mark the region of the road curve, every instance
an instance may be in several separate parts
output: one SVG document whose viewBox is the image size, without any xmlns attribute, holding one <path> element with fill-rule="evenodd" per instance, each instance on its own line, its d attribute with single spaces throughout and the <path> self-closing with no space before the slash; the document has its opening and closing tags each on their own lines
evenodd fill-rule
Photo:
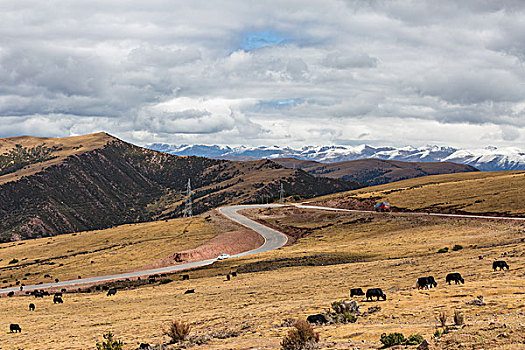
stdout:
<svg viewBox="0 0 525 350">
<path fill-rule="evenodd" d="M 201 261 L 158 268 L 118 274 L 86 278 L 34 285 L 30 285 L 24 286 L 24 291 L 29 291 L 37 289 L 60 288 L 75 286 L 85 284 L 92 284 L 116 280 L 122 280 L 128 278 L 134 278 L 146 276 L 154 274 L 170 273 L 204 266 L 212 264 L 218 259 L 209 259 Z M 288 238 L 284 234 L 247 218 L 236 211 L 251 208 L 257 208 L 276 207 L 281 205 L 275 205 L 269 204 L 267 205 L 242 205 L 219 208 L 219 211 L 228 218 L 259 233 L 265 240 L 264 244 L 260 247 L 256 249 L 234 255 L 231 257 L 239 257 L 273 250 L 281 247 L 286 244 Z M 19 287 L 11 287 L 9 288 L 0 289 L 0 294 L 7 293 L 11 291 L 20 291 Z"/>
<path fill-rule="evenodd" d="M 423 216 L 451 217 L 460 218 L 486 219 L 504 220 L 525 221 L 525 218 L 519 217 L 508 217 L 490 216 L 474 215 L 452 214 L 435 213 L 415 212 L 394 212 L 394 214 L 414 215 Z M 332 211 L 354 212 L 359 213 L 378 213 L 375 211 L 359 210 L 328 207 L 310 205 L 300 204 L 293 204 L 296 208 L 310 209 Z"/>
</svg>

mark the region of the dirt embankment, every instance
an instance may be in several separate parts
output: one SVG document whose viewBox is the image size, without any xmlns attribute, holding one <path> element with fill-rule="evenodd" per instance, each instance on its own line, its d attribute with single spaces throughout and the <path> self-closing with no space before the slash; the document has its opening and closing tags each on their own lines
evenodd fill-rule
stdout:
<svg viewBox="0 0 525 350">
<path fill-rule="evenodd" d="M 248 229 L 244 230 L 239 230 L 221 233 L 203 245 L 194 249 L 178 252 L 160 261 L 144 267 L 146 269 L 162 267 L 172 265 L 179 263 L 185 263 L 198 261 L 216 258 L 219 255 L 224 253 L 232 255 L 255 249 L 264 244 L 264 238 L 257 233 Z"/>
</svg>

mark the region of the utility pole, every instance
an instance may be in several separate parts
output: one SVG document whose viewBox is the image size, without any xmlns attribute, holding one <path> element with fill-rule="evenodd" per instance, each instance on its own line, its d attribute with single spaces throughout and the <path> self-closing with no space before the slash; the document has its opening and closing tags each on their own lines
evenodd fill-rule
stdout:
<svg viewBox="0 0 525 350">
<path fill-rule="evenodd" d="M 191 181 L 192 180 L 188 179 L 186 194 L 185 208 L 184 210 L 183 217 L 191 217 L 192 215 L 192 195 L 193 193 L 191 187 Z"/>
<path fill-rule="evenodd" d="M 279 200 L 280 204 L 284 204 L 284 191 L 283 184 L 281 181 L 280 192 L 279 190 L 280 198 Z"/>
</svg>

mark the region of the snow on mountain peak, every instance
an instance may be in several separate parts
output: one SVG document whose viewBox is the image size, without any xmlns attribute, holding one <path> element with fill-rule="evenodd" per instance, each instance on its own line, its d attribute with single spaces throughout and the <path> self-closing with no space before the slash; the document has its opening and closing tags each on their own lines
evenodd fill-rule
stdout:
<svg viewBox="0 0 525 350">
<path fill-rule="evenodd" d="M 514 147 L 498 148 L 491 145 L 481 149 L 459 149 L 434 145 L 429 145 L 422 147 L 407 146 L 403 147 L 373 147 L 365 144 L 354 146 L 345 145 L 341 146 L 305 146 L 295 149 L 289 147 L 271 146 L 253 147 L 241 146 L 232 148 L 228 146 L 186 145 L 153 144 L 145 147 L 160 151 L 178 155 L 193 155 L 213 158 L 236 159 L 262 159 L 267 158 L 271 159 L 289 157 L 328 163 L 369 158 L 404 161 L 433 162 L 452 162 L 470 165 L 482 170 L 525 170 L 525 152 L 518 148 Z"/>
</svg>

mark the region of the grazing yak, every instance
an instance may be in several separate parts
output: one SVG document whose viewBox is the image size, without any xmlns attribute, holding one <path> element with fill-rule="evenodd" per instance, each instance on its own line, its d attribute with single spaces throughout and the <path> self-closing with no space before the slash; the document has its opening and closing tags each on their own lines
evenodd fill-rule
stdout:
<svg viewBox="0 0 525 350">
<path fill-rule="evenodd" d="M 381 297 L 384 300 L 386 300 L 386 296 L 383 292 L 381 288 L 370 288 L 372 289 L 368 289 L 366 293 L 366 300 L 370 299 L 372 302 L 373 298 L 373 297 L 377 297 L 377 300 L 378 302 Z"/>
<path fill-rule="evenodd" d="M 10 331 L 11 333 L 16 332 L 14 333 L 18 332 L 21 332 L 21 327 L 17 324 L 10 324 Z"/>
<path fill-rule="evenodd" d="M 9 297 L 13 297 L 14 295 L 14 291 L 10 291 L 7 295 Z"/>
<path fill-rule="evenodd" d="M 36 289 L 33 293 L 34 297 L 37 298 L 43 298 L 44 296 L 45 295 L 41 292 L 37 290 Z"/>
<path fill-rule="evenodd" d="M 446 281 L 450 286 L 451 282 L 452 281 L 454 281 L 456 285 L 457 284 L 461 283 L 464 284 L 464 280 L 461 275 L 460 273 L 449 273 L 446 277 Z"/>
<path fill-rule="evenodd" d="M 189 274 L 186 274 L 182 275 L 182 280 L 189 280 L 190 278 Z"/>
<path fill-rule="evenodd" d="M 324 324 L 328 322 L 325 315 L 323 314 L 314 314 L 316 315 L 311 315 L 307 317 L 307 322 L 320 325 Z"/>
<path fill-rule="evenodd" d="M 29 311 L 34 311 L 35 309 L 35 305 L 32 303 L 30 303 L 29 306 Z"/>
<path fill-rule="evenodd" d="M 350 291 L 350 297 L 357 296 L 365 295 L 365 294 L 361 288 L 352 288 Z"/>
<path fill-rule="evenodd" d="M 492 265 L 493 270 L 495 271 L 499 268 L 500 270 L 504 270 L 506 268 L 508 271 L 509 269 L 509 265 L 504 261 L 494 261 Z"/>
<path fill-rule="evenodd" d="M 111 288 L 113 289 L 109 289 L 107 293 L 107 297 L 108 296 L 116 295 L 117 291 L 117 289 L 115 288 Z"/>
<path fill-rule="evenodd" d="M 53 299 L 53 303 L 57 304 L 56 303 L 62 304 L 63 302 L 62 298 L 60 296 L 56 296 L 56 294 Z"/>
<path fill-rule="evenodd" d="M 437 283 L 432 275 L 427 277 L 420 277 L 417 279 L 417 283 L 416 285 L 418 289 L 425 289 L 423 288 L 429 289 L 433 287 L 437 287 Z"/>
</svg>

